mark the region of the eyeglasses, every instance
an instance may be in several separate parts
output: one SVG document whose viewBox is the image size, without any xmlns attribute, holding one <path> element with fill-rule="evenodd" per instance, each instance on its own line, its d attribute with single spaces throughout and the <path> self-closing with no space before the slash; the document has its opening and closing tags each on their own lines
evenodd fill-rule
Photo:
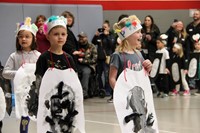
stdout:
<svg viewBox="0 0 200 133">
<path fill-rule="evenodd" d="M 27 39 L 31 39 L 33 37 L 31 36 L 27 36 L 29 35 L 24 36 L 20 35 L 16 37 L 19 39 L 25 39 L 23 38 Z"/>
</svg>

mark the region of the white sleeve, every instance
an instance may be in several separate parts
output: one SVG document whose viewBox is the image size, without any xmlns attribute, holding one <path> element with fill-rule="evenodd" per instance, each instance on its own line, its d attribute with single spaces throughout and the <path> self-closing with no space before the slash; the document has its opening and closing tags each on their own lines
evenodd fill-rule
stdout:
<svg viewBox="0 0 200 133">
<path fill-rule="evenodd" d="M 17 70 L 14 69 L 15 65 L 14 67 L 15 63 L 14 59 L 12 55 L 13 54 L 11 54 L 8 59 L 5 66 L 4 65 L 3 73 L 2 74 L 5 79 L 13 79 Z"/>
</svg>

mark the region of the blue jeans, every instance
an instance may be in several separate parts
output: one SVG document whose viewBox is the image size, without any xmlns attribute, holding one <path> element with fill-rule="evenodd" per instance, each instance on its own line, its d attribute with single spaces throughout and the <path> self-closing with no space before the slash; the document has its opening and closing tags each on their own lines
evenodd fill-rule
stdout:
<svg viewBox="0 0 200 133">
<path fill-rule="evenodd" d="M 98 60 L 97 63 L 97 73 L 98 77 L 99 89 L 104 89 L 107 91 L 105 92 L 110 92 L 112 90 L 109 84 L 109 65 L 104 62 L 106 61 L 102 60 Z M 104 72 L 104 77 L 102 80 L 102 76 Z M 104 83 L 106 84 L 104 86 L 103 82 Z M 103 81 L 104 78 L 104 82 Z"/>
</svg>

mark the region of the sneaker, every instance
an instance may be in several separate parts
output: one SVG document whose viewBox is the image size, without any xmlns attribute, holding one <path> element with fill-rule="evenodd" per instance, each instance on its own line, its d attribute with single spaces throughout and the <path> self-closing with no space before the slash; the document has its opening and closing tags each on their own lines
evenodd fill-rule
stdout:
<svg viewBox="0 0 200 133">
<path fill-rule="evenodd" d="M 170 94 L 170 96 L 174 96 L 178 94 L 177 90 L 175 88 Z"/>
<path fill-rule="evenodd" d="M 161 99 L 162 98 L 168 97 L 168 94 L 164 93 L 161 95 Z"/>
<path fill-rule="evenodd" d="M 183 96 L 187 96 L 190 95 L 190 91 L 189 90 L 186 90 L 183 92 Z"/>
<path fill-rule="evenodd" d="M 111 98 L 106 101 L 109 103 L 113 103 L 113 98 Z"/>
<path fill-rule="evenodd" d="M 160 91 L 158 94 L 157 92 L 157 97 L 160 97 L 161 95 Z"/>
</svg>

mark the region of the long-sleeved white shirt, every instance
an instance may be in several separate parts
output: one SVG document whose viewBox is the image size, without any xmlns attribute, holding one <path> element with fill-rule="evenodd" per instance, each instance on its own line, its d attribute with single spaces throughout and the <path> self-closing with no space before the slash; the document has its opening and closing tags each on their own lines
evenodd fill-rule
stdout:
<svg viewBox="0 0 200 133">
<path fill-rule="evenodd" d="M 9 79 L 13 79 L 17 70 L 23 65 L 21 64 L 28 63 L 36 63 L 38 58 L 39 57 L 41 53 L 36 50 L 33 50 L 29 52 L 23 51 L 17 51 L 11 54 L 8 59 L 4 67 L 3 73 L 2 74 L 4 78 Z"/>
</svg>

